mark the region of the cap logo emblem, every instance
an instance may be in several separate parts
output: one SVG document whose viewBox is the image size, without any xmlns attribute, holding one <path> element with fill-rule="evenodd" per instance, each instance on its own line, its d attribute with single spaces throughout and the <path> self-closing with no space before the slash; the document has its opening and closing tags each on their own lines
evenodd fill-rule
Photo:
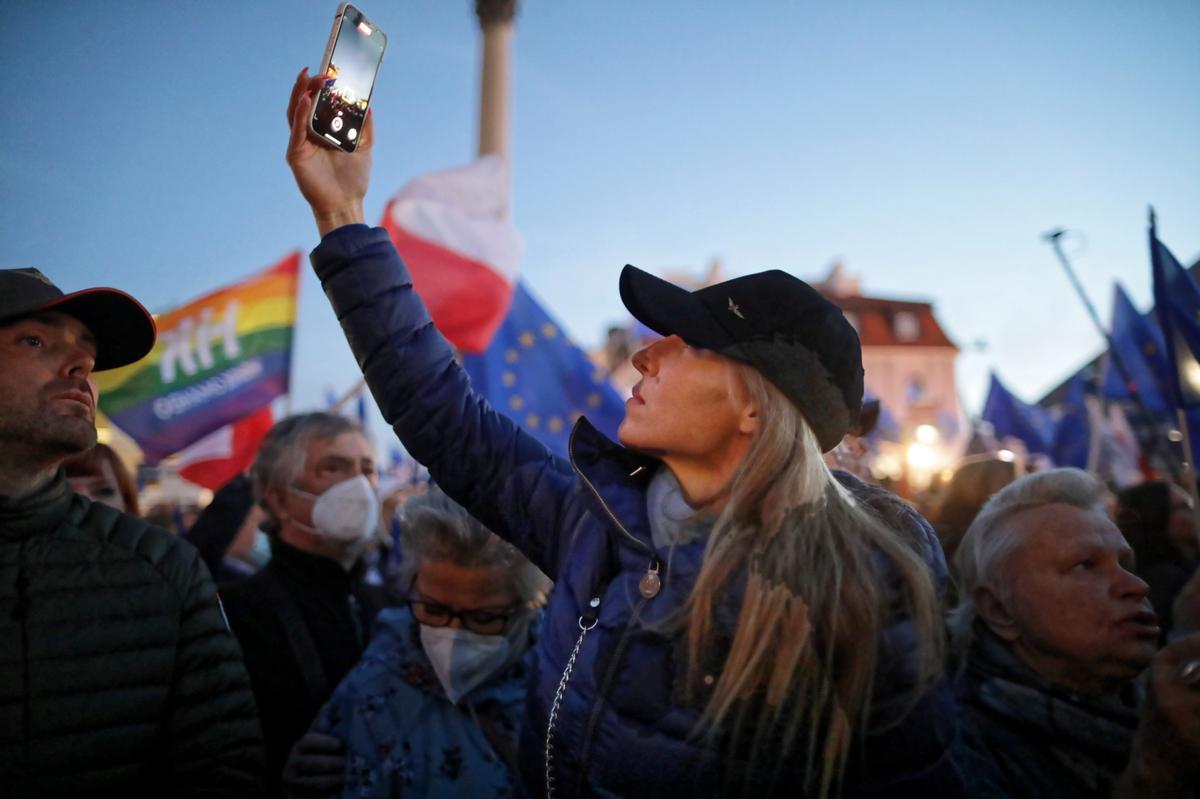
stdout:
<svg viewBox="0 0 1200 799">
<path fill-rule="evenodd" d="M 733 314 L 739 318 L 745 320 L 745 318 L 737 304 L 735 304 L 732 298 L 728 298 L 728 310 Z"/>
</svg>

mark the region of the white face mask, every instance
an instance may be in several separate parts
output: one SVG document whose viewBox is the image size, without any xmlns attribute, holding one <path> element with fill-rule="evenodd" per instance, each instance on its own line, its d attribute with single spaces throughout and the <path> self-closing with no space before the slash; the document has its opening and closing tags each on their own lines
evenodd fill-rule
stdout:
<svg viewBox="0 0 1200 799">
<path fill-rule="evenodd" d="M 379 519 L 379 502 L 374 488 L 365 476 L 359 475 L 354 478 L 337 483 L 315 497 L 312 512 L 313 529 L 319 534 L 331 540 L 346 544 L 365 542 L 375 532 Z M 312 497 L 310 493 L 293 487 L 292 491 Z"/>
<path fill-rule="evenodd" d="M 419 629 L 422 646 L 448 698 L 455 704 L 465 695 L 486 681 L 509 662 L 513 647 L 509 635 L 482 635 L 469 630 L 444 627 L 430 627 L 422 624 Z M 527 636 L 528 624 L 517 623 L 514 628 L 522 628 Z"/>
</svg>

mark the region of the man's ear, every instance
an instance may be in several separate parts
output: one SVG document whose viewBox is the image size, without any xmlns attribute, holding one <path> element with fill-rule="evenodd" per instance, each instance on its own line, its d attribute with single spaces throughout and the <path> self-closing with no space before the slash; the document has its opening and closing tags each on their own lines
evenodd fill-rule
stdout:
<svg viewBox="0 0 1200 799">
<path fill-rule="evenodd" d="M 265 492 L 263 496 L 266 505 L 275 519 L 281 522 L 290 517 L 286 508 L 286 491 L 278 488 L 268 488 Z"/>
<path fill-rule="evenodd" d="M 1004 641 L 1011 643 L 1018 639 L 1020 635 L 1019 625 L 1005 602 L 992 590 L 986 587 L 979 587 L 974 590 L 973 597 L 977 616 L 984 621 L 993 632 Z"/>
<path fill-rule="evenodd" d="M 739 432 L 748 435 L 754 434 L 758 431 L 761 421 L 758 407 L 753 402 L 747 402 L 743 407 L 739 421 Z"/>
</svg>

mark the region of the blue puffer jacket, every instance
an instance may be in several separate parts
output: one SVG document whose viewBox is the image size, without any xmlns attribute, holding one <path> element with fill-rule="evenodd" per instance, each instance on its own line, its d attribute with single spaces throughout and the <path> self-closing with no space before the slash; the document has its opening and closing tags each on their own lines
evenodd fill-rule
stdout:
<svg viewBox="0 0 1200 799">
<path fill-rule="evenodd" d="M 490 528 L 513 543 L 555 581 L 538 646 L 520 749 L 521 769 L 531 795 L 545 795 L 549 778 L 558 797 L 697 797 L 717 794 L 723 773 L 720 756 L 688 738 L 700 714 L 677 693 L 682 665 L 673 639 L 656 629 L 683 605 L 703 558 L 703 541 L 657 552 L 651 541 L 645 489 L 658 462 L 617 446 L 581 420 L 571 436 L 571 463 L 559 459 L 475 393 L 447 343 L 435 329 L 385 231 L 355 224 L 330 232 L 312 254 L 312 262 L 380 409 L 410 453 L 427 467 L 438 484 Z M 912 631 L 906 620 L 898 619 L 885 630 L 873 707 L 874 718 L 892 721 L 876 734 L 861 735 L 848 766 L 844 795 L 963 796 L 961 778 L 948 750 L 955 732 L 954 705 L 944 684 L 923 695 L 914 709 L 899 719 L 900 692 Z M 925 544 L 930 567 L 944 580 L 945 563 L 929 525 L 895 498 L 846 477 L 853 490 Z M 662 590 L 649 600 L 639 594 L 638 582 L 656 565 Z M 794 770 L 777 783 L 777 790 L 796 796 L 799 779 Z M 546 733 L 567 664 L 574 667 L 559 697 L 552 735 Z M 737 609 L 732 591 L 727 612 Z M 547 774 L 547 738 L 552 764 Z"/>
</svg>

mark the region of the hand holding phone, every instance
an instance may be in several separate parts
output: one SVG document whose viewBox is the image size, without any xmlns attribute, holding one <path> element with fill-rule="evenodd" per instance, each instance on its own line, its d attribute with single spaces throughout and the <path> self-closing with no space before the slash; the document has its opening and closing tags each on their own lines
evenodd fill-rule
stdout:
<svg viewBox="0 0 1200 799">
<path fill-rule="evenodd" d="M 363 201 L 369 184 L 373 138 L 373 114 L 367 115 L 354 152 L 346 152 L 321 143 L 311 132 L 310 122 L 315 102 L 325 80 L 321 75 L 310 77 L 306 67 L 297 77 L 292 89 L 287 111 L 290 133 L 286 158 L 301 192 L 311 208 L 321 236 L 342 225 L 364 222 Z"/>
<path fill-rule="evenodd" d="M 322 80 L 308 124 L 313 135 L 323 142 L 347 152 L 355 152 L 362 135 L 374 84 L 387 42 L 387 36 L 352 4 L 342 3 L 338 9 L 320 70 Z"/>
</svg>

